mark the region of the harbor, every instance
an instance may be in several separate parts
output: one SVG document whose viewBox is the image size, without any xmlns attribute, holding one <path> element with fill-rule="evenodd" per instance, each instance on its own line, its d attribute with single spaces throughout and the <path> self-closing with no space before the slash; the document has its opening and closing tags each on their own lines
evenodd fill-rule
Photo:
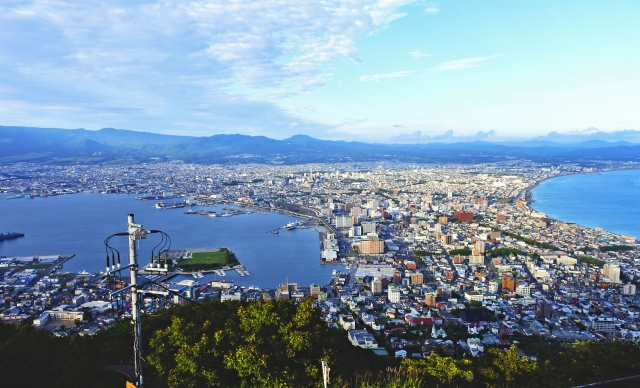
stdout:
<svg viewBox="0 0 640 388">
<path fill-rule="evenodd" d="M 25 237 L 6 241 L 0 244 L 0 256 L 21 256 L 46 252 L 75 252 L 76 256 L 64 265 L 66 271 L 78 273 L 84 270 L 93 273 L 104 271 L 104 236 L 123 230 L 121 216 L 132 212 L 146 226 L 164 230 L 171 236 L 173 247 L 201 247 L 226 246 L 239 258 L 249 274 L 244 276 L 232 268 L 218 272 L 203 272 L 205 278 L 229 280 L 240 286 L 256 285 L 265 288 L 274 287 L 287 276 L 301 284 L 323 283 L 331 276 L 332 266 L 321 265 L 318 259 L 320 252 L 317 234 L 309 223 L 307 229 L 297 227 L 288 231 L 281 227 L 307 218 L 301 217 L 292 218 L 276 211 L 226 204 L 195 205 L 188 208 L 198 214 L 184 215 L 186 210 L 164 211 L 155 208 L 153 201 L 136 200 L 134 195 L 114 194 L 101 195 L 81 193 L 20 201 L 0 201 L 0 209 L 5 221 L 13 230 L 25 232 Z M 198 216 L 200 212 L 231 213 L 223 208 L 243 210 L 248 212 L 235 216 L 216 218 Z M 152 236 L 140 244 L 139 256 L 148 258 L 155 243 Z M 115 247 L 123 253 L 128 249 L 125 242 L 115 241 Z M 191 274 L 184 274 L 182 279 L 195 279 Z"/>
</svg>

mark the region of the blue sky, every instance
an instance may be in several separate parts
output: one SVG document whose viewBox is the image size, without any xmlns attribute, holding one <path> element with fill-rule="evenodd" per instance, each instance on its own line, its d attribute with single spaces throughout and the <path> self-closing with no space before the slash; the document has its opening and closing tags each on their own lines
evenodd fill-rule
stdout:
<svg viewBox="0 0 640 388">
<path fill-rule="evenodd" d="M 301 132 L 318 138 L 386 142 L 414 142 L 437 138 L 497 140 L 534 137 L 552 132 L 576 133 L 592 126 L 606 132 L 640 128 L 640 1 L 475 1 L 339 0 L 309 1 L 275 0 L 249 1 L 128 1 L 0 0 L 0 125 L 98 129 L 108 127 L 172 134 L 206 136 L 221 133 L 260 135 L 281 139 Z"/>
</svg>

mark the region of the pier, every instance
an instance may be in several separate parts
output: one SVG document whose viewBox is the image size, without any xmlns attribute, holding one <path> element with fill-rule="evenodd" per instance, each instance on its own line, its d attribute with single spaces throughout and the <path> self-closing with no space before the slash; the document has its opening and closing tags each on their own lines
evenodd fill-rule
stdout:
<svg viewBox="0 0 640 388">
<path fill-rule="evenodd" d="M 50 275 L 56 268 L 61 266 L 69 260 L 74 257 L 75 257 L 75 254 L 62 254 L 57 261 L 46 268 L 40 275 L 41 277 Z"/>
</svg>

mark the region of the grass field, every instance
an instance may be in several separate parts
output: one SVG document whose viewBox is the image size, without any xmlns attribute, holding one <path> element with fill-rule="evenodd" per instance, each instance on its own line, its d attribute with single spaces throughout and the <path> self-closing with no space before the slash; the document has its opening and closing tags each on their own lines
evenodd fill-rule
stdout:
<svg viewBox="0 0 640 388">
<path fill-rule="evenodd" d="M 218 269 L 226 265 L 232 266 L 239 263 L 234 254 L 226 248 L 221 248 L 220 250 L 213 252 L 200 252 L 192 253 L 192 258 L 184 259 L 179 261 L 177 267 L 185 271 L 194 271 L 214 269 Z"/>
<path fill-rule="evenodd" d="M 49 264 L 32 264 L 25 268 L 30 269 L 45 269 L 49 267 L 51 265 Z"/>
</svg>

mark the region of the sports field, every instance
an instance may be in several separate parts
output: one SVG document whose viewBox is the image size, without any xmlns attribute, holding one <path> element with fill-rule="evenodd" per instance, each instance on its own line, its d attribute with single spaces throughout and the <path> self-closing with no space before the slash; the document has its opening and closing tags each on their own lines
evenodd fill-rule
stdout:
<svg viewBox="0 0 640 388">
<path fill-rule="evenodd" d="M 221 248 L 216 251 L 206 252 L 197 252 L 189 253 L 186 259 L 179 260 L 177 267 L 185 271 L 194 271 L 214 269 L 218 269 L 227 265 L 231 266 L 239 264 L 238 260 L 234 257 L 236 256 L 226 248 Z"/>
</svg>

